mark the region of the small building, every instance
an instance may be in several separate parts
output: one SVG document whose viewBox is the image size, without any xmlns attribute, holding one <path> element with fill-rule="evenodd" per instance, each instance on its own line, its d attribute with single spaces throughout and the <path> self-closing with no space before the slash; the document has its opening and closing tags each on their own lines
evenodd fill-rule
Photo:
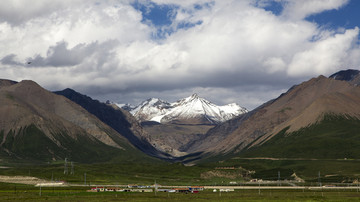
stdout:
<svg viewBox="0 0 360 202">
<path fill-rule="evenodd" d="M 264 180 L 260 179 L 251 179 L 250 182 L 262 182 Z"/>
<path fill-rule="evenodd" d="M 233 192 L 235 190 L 231 188 L 232 189 L 229 188 L 227 189 L 221 189 L 218 191 L 223 192 Z"/>
<path fill-rule="evenodd" d="M 186 193 L 190 192 L 189 188 L 175 188 L 172 190 L 175 190 L 175 192 L 180 193 Z"/>
<path fill-rule="evenodd" d="M 106 191 L 104 187 L 93 187 L 89 190 L 87 191 L 89 192 L 102 192 Z"/>
<path fill-rule="evenodd" d="M 175 190 L 173 189 L 157 189 L 157 192 L 170 192 L 171 190 Z"/>
<path fill-rule="evenodd" d="M 138 185 L 136 184 L 130 184 L 126 187 L 131 188 L 138 188 Z"/>
<path fill-rule="evenodd" d="M 111 191 L 115 192 L 120 189 L 117 187 L 109 187 L 105 189 L 107 190 L 105 191 L 111 192 Z"/>
<path fill-rule="evenodd" d="M 194 191 L 203 191 L 204 190 L 204 186 L 191 186 L 190 188 L 189 186 L 189 191 L 193 192 Z"/>
<path fill-rule="evenodd" d="M 97 188 L 96 187 L 92 187 L 89 191 L 88 189 L 87 192 L 98 192 Z"/>
<path fill-rule="evenodd" d="M 153 190 L 151 189 L 132 189 L 131 192 L 153 192 Z"/>
</svg>

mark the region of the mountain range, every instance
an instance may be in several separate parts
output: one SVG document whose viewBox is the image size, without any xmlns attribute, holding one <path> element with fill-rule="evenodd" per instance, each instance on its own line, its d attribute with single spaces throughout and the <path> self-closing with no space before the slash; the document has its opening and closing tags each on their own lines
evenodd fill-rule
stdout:
<svg viewBox="0 0 360 202">
<path fill-rule="evenodd" d="M 302 157 L 306 154 L 310 156 L 322 158 L 338 158 L 337 154 L 345 154 L 340 158 L 346 158 L 345 153 L 353 157 L 360 154 L 360 150 L 354 150 L 346 145 L 348 138 L 355 139 L 360 137 L 360 132 L 353 133 L 351 128 L 343 127 L 349 124 L 355 125 L 359 124 L 360 114 L 360 89 L 356 83 L 359 76 L 359 71 L 349 70 L 339 72 L 327 78 L 323 76 L 318 77 L 294 86 L 277 98 L 268 102 L 248 113 L 223 123 L 210 130 L 203 139 L 191 143 L 186 151 L 191 153 L 202 152 L 211 156 L 247 153 L 250 156 L 263 155 L 267 156 L 267 152 L 260 152 L 265 145 L 276 145 L 276 153 L 266 151 L 278 157 L 287 157 L 296 148 L 300 148 L 294 157 Z M 315 128 L 320 128 L 328 123 L 332 123 L 328 130 L 324 129 L 315 134 L 304 142 L 306 135 L 310 132 L 306 132 L 302 141 L 300 141 L 301 137 L 292 134 L 302 134 L 306 131 L 310 131 Z M 327 147 L 314 144 L 314 138 L 321 142 L 329 142 Z M 359 140 L 352 143 L 358 146 L 360 146 Z M 311 145 L 311 147 L 300 147 L 305 145 Z M 324 155 L 326 153 L 335 155 Z"/>
<path fill-rule="evenodd" d="M 178 158 L 189 154 L 186 149 L 189 142 L 194 141 L 203 137 L 209 129 L 220 123 L 224 122 L 237 116 L 249 112 L 244 108 L 239 106 L 238 104 L 234 103 L 222 106 L 218 106 L 205 99 L 200 97 L 196 93 L 186 98 L 181 99 L 173 103 L 170 103 L 157 98 L 152 98 L 147 100 L 136 106 L 118 104 L 116 105 L 129 111 L 142 125 L 144 129 L 151 138 L 149 141 L 154 147 L 176 158 Z"/>
<path fill-rule="evenodd" d="M 152 98 L 145 101 L 135 107 L 129 107 L 129 105 L 124 105 L 118 104 L 118 106 L 129 111 L 135 118 L 141 122 L 152 121 L 160 123 L 185 124 L 217 124 L 228 120 L 233 118 L 237 116 L 249 112 L 244 108 L 235 103 L 230 104 L 222 106 L 218 106 L 208 101 L 203 98 L 201 98 L 196 94 L 194 94 L 189 97 L 179 100 L 173 103 L 170 103 L 157 98 Z"/>
<path fill-rule="evenodd" d="M 200 97 L 196 94 L 173 103 L 152 98 L 135 107 L 123 106 L 100 102 L 70 89 L 54 92 L 50 92 L 32 81 L 25 80 L 20 82 L 0 79 L 0 159 L 30 161 L 53 161 L 67 159 L 83 162 L 111 161 L 115 159 L 136 159 L 140 161 L 152 161 L 150 156 L 173 161 L 181 161 L 185 163 L 198 162 L 215 158 L 224 160 L 236 156 L 250 157 L 337 158 L 354 158 L 360 155 L 360 134 L 358 130 L 360 124 L 360 70 L 344 70 L 327 77 L 319 76 L 294 86 L 277 98 L 269 101 L 250 112 L 236 104 L 218 106 Z"/>
</svg>

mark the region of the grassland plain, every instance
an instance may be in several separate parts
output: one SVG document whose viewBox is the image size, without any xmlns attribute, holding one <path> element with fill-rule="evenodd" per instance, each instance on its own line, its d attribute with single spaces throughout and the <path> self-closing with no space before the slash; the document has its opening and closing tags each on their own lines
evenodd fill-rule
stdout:
<svg viewBox="0 0 360 202">
<path fill-rule="evenodd" d="M 59 188 L 49 187 L 45 187 L 41 188 L 27 185 L 0 183 L 0 201 L 226 201 L 307 201 L 358 201 L 360 197 L 360 193 L 356 190 L 333 190 L 331 191 L 317 190 L 318 191 L 310 190 L 236 190 L 233 192 L 214 192 L 211 190 L 206 190 L 196 194 L 172 193 L 157 192 L 149 193 L 112 192 L 100 192 L 96 193 L 92 192 L 86 192 L 90 187 L 63 187 Z"/>
<path fill-rule="evenodd" d="M 158 184 L 165 185 L 212 185 L 230 181 L 235 179 L 222 179 L 218 178 L 202 179 L 201 174 L 215 169 L 213 167 L 199 166 L 185 166 L 179 163 L 157 162 L 141 162 L 128 160 L 123 162 L 85 164 L 75 163 L 73 165 L 73 174 L 71 174 L 72 167 L 68 163 L 68 174 L 64 174 L 64 161 L 55 162 L 47 164 L 37 164 L 32 163 L 26 164 L 14 164 L 16 163 L 2 165 L 5 166 L 0 169 L 0 175 L 11 176 L 33 176 L 42 179 L 58 181 L 57 180 L 65 181 L 70 183 L 83 184 L 85 183 L 85 172 L 86 174 L 86 184 L 142 184 L 147 185 L 154 184 L 155 180 Z M 242 177 L 239 177 L 235 180 L 242 181 Z"/>
</svg>

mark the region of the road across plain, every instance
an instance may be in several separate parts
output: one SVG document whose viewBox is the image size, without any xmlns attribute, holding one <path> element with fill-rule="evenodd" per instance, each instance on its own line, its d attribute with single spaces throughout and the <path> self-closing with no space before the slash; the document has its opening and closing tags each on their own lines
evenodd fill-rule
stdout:
<svg viewBox="0 0 360 202">
<path fill-rule="evenodd" d="M 321 186 L 323 187 L 315 186 L 204 186 L 204 189 L 231 189 L 256 190 L 260 189 L 265 190 L 277 190 L 275 189 L 282 190 L 337 190 L 341 189 L 352 190 L 356 190 L 356 189 L 360 190 L 360 187 L 354 186 L 344 186 L 340 187 L 340 186 L 335 187 L 331 186 Z"/>
<path fill-rule="evenodd" d="M 205 190 L 206 189 L 221 189 L 252 190 L 304 190 L 358 190 L 360 193 L 360 187 L 355 185 L 353 186 L 203 186 Z M 104 184 L 93 184 L 89 185 L 79 184 L 66 184 L 69 186 L 90 187 L 123 187 L 127 189 L 128 185 L 124 185 Z M 169 188 L 184 188 L 191 187 L 186 185 L 180 186 L 162 185 L 158 185 L 157 187 L 158 189 Z"/>
</svg>

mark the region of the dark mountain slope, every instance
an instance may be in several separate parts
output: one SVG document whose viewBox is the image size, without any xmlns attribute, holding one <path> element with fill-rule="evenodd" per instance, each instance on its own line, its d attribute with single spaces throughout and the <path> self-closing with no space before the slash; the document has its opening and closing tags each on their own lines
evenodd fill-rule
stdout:
<svg viewBox="0 0 360 202">
<path fill-rule="evenodd" d="M 57 160 L 67 158 L 75 161 L 86 162 L 106 161 L 115 157 L 126 158 L 130 156 L 142 158 L 147 157 L 130 145 L 130 143 L 118 133 L 78 105 L 66 98 L 52 93 L 44 89 L 34 82 L 30 81 L 13 82 L 6 80 L 1 80 L 0 93 L 0 154 L 2 159 L 20 160 L 22 159 L 46 161 Z"/>
<path fill-rule="evenodd" d="M 111 127 L 123 136 L 136 147 L 145 153 L 149 155 L 162 158 L 166 158 L 170 156 L 163 152 L 159 151 L 152 146 L 149 142 L 150 137 L 143 129 L 140 125 L 129 113 L 124 110 L 120 109 L 116 109 L 106 104 L 102 103 L 87 96 L 79 93 L 71 89 L 64 89 L 66 90 L 54 92 L 57 94 L 64 96 L 83 107 L 85 109 L 90 113 L 94 115 L 102 121 Z"/>
<path fill-rule="evenodd" d="M 360 72 L 359 70 L 349 69 L 347 70 L 343 70 L 338 72 L 334 74 L 329 77 L 330 78 L 337 80 L 347 81 L 348 82 L 355 85 L 359 85 L 360 83 Z"/>
</svg>

